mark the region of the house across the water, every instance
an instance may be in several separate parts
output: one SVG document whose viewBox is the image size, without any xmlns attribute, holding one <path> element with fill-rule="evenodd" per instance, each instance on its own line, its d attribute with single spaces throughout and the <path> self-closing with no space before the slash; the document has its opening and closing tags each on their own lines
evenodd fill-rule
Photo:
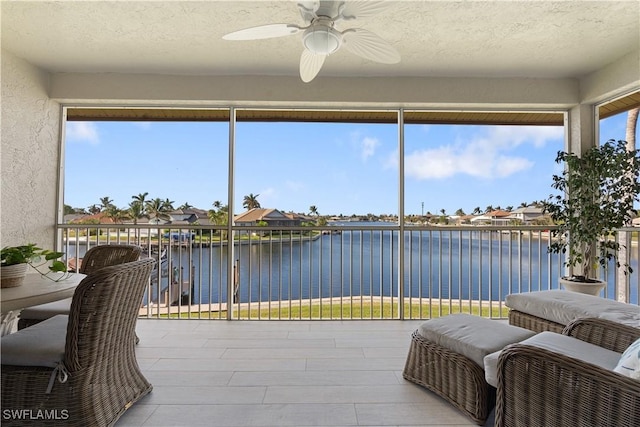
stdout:
<svg viewBox="0 0 640 427">
<path fill-rule="evenodd" d="M 285 227 L 287 226 L 294 227 L 302 225 L 302 217 L 295 214 L 285 214 L 276 209 L 254 208 L 238 215 L 234 216 L 234 224 L 237 226 L 257 226 L 263 222 L 269 227 Z"/>
</svg>

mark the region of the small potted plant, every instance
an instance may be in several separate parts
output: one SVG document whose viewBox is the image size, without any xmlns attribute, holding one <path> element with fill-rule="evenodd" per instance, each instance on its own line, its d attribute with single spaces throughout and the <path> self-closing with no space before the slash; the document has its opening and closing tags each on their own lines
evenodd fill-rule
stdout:
<svg viewBox="0 0 640 427">
<path fill-rule="evenodd" d="M 67 271 L 66 265 L 61 261 L 57 259 L 62 257 L 63 253 L 39 248 L 32 243 L 20 246 L 7 246 L 0 250 L 0 284 L 1 288 L 20 286 L 26 273 L 27 266 L 30 266 L 44 276 L 56 281 L 63 279 L 64 275 L 55 279 L 49 276 L 52 272 L 61 272 L 63 273 Z M 47 270 L 42 271 L 45 264 L 49 264 Z"/>
<path fill-rule="evenodd" d="M 559 152 L 555 162 L 565 164 L 565 168 L 561 175 L 554 175 L 552 187 L 562 194 L 552 195 L 544 203 L 544 208 L 557 226 L 552 232 L 552 240 L 549 246 L 549 252 L 565 254 L 564 264 L 568 269 L 570 276 L 561 278 L 561 283 L 566 289 L 597 295 L 606 283 L 598 280 L 593 276 L 598 266 L 605 268 L 613 261 L 616 267 L 624 267 L 625 274 L 632 272 L 632 268 L 617 257 L 622 245 L 610 236 L 615 230 L 629 225 L 634 214 L 634 202 L 638 201 L 640 164 L 637 150 L 628 150 L 625 141 L 608 140 L 605 144 L 588 149 L 581 157 L 573 153 Z"/>
</svg>

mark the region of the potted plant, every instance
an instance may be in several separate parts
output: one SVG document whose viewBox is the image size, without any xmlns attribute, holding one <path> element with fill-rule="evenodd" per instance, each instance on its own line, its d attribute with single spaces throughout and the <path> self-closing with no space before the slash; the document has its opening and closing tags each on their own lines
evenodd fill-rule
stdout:
<svg viewBox="0 0 640 427">
<path fill-rule="evenodd" d="M 44 276 L 56 281 L 60 280 L 66 277 L 64 275 L 55 279 L 49 276 L 50 273 L 67 271 L 66 265 L 61 261 L 57 259 L 62 257 L 63 253 L 40 248 L 32 243 L 20 246 L 7 246 L 0 250 L 0 285 L 2 288 L 9 287 L 13 287 L 21 285 L 26 273 L 27 266 L 30 266 Z M 43 271 L 44 264 L 49 264 L 47 270 Z"/>
<path fill-rule="evenodd" d="M 615 230 L 629 225 L 634 214 L 634 202 L 638 200 L 640 189 L 638 178 L 640 171 L 640 161 L 637 150 L 628 151 L 625 141 L 610 140 L 599 146 L 590 148 L 580 156 L 573 153 L 558 152 L 556 163 L 565 163 L 565 168 L 561 175 L 554 175 L 552 186 L 562 194 L 552 195 L 542 205 L 557 226 L 552 232 L 552 240 L 548 248 L 551 253 L 565 253 L 564 265 L 568 268 L 569 276 L 562 278 L 561 283 L 566 289 L 597 295 L 606 283 L 593 278 L 598 266 L 607 267 L 611 261 L 618 267 L 624 266 L 624 274 L 632 273 L 632 267 L 618 259 L 619 250 L 624 246 L 610 236 Z"/>
</svg>

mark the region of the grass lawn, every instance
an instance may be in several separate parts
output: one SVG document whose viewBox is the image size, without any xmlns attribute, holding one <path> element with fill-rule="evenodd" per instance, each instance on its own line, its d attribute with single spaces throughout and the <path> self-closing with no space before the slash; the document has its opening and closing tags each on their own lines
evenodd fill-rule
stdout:
<svg viewBox="0 0 640 427">
<path fill-rule="evenodd" d="M 352 319 L 356 320 L 365 319 L 399 319 L 397 304 L 389 302 L 357 302 L 352 303 L 336 301 L 331 304 L 323 302 L 322 306 L 318 303 L 310 305 L 290 305 L 284 300 L 279 307 L 277 302 L 271 302 L 271 307 L 266 303 L 262 303 L 260 308 L 242 309 L 233 313 L 233 319 L 272 320 L 319 320 Z M 427 303 L 421 305 L 405 303 L 404 308 L 404 318 L 408 320 L 413 319 L 426 319 L 440 317 L 455 313 L 465 313 L 494 318 L 506 318 L 508 314 L 508 308 L 504 306 L 500 307 L 496 305 L 489 307 L 487 303 L 480 307 L 477 303 L 469 306 L 467 301 L 461 308 L 455 301 L 450 305 L 448 301 L 444 303 L 432 303 L 430 308 Z M 203 312 L 179 313 L 171 314 L 170 317 L 176 317 L 198 319 L 226 319 L 227 311 L 201 311 Z M 167 317 L 166 314 L 159 317 Z"/>
</svg>

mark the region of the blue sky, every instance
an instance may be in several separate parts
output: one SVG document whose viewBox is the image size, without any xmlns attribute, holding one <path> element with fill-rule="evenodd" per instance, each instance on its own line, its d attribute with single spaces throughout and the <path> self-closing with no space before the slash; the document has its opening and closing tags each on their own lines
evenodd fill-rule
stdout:
<svg viewBox="0 0 640 427">
<path fill-rule="evenodd" d="M 305 213 L 315 204 L 320 214 L 396 214 L 398 210 L 398 129 L 396 125 L 381 124 L 301 123 L 238 123 L 236 127 L 234 213 L 241 213 L 243 196 L 253 193 L 263 207 Z M 66 130 L 64 203 L 76 207 L 85 207 L 100 203 L 100 198 L 107 196 L 120 208 L 127 208 L 134 194 L 149 192 L 148 198 L 170 199 L 176 208 L 185 203 L 203 209 L 210 209 L 215 200 L 227 204 L 228 182 L 228 123 L 171 122 L 68 122 Z M 562 168 L 554 163 L 557 151 L 564 149 L 562 127 L 405 125 L 405 214 L 440 213 L 443 208 L 450 215 L 460 208 L 469 213 L 477 207 L 483 210 L 488 206 L 517 207 L 523 202 L 546 199 L 551 192 L 551 176 Z M 624 139 L 626 112 L 601 121 L 601 140 Z"/>
</svg>

